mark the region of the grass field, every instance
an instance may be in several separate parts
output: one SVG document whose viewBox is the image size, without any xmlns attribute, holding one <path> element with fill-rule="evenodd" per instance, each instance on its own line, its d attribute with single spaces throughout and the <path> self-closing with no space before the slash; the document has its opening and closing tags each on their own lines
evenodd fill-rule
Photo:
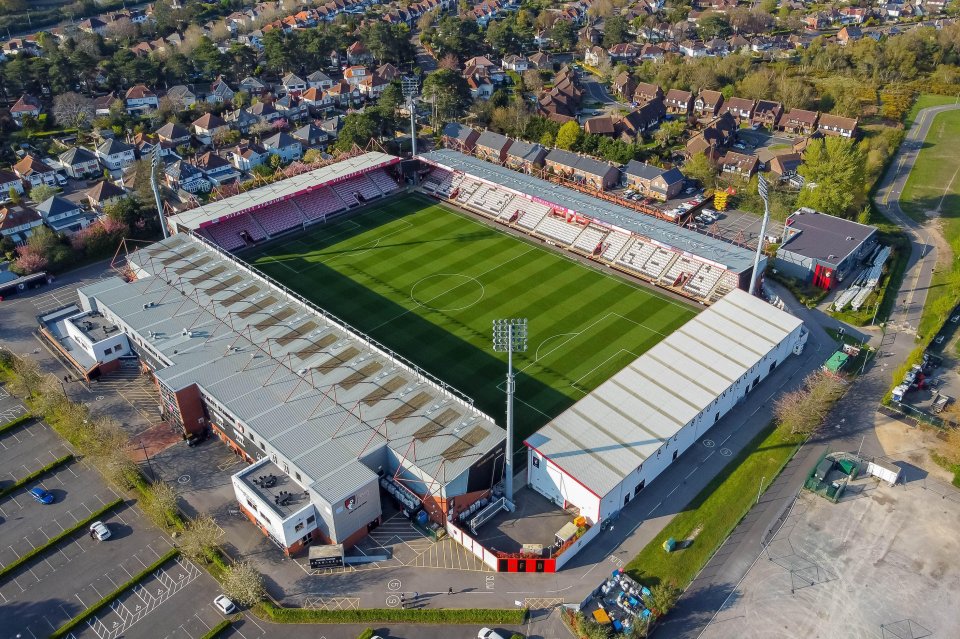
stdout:
<svg viewBox="0 0 960 639">
<path fill-rule="evenodd" d="M 951 111 L 937 115 L 905 185 L 900 202 L 904 211 L 915 219 L 925 220 L 927 211 L 938 210 L 943 236 L 951 246 L 954 256 L 960 256 L 960 111 Z M 956 259 L 948 260 L 949 256 L 942 256 L 933 277 L 918 331 L 919 335 L 929 337 L 938 328 L 937 324 L 956 302 L 957 292 L 952 284 L 960 277 L 960 263 Z"/>
<path fill-rule="evenodd" d="M 620 278 L 591 269 L 549 249 L 516 238 L 416 194 L 393 200 L 361 213 L 254 250 L 243 257 L 264 272 L 473 398 L 479 408 L 503 423 L 505 354 L 491 352 L 491 321 L 497 318 L 524 317 L 529 318 L 529 350 L 513 359 L 518 372 L 515 421 L 518 438 L 524 438 L 695 315 L 695 309 Z"/>
</svg>

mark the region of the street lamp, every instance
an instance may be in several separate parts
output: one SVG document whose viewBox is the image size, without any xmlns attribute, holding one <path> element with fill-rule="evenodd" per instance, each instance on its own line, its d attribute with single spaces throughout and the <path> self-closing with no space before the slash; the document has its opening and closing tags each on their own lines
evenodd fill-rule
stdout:
<svg viewBox="0 0 960 639">
<path fill-rule="evenodd" d="M 525 352 L 527 348 L 527 319 L 523 318 L 493 320 L 492 330 L 493 334 L 493 348 L 495 352 L 506 352 L 508 356 L 508 366 L 506 382 L 506 431 L 505 492 L 507 500 L 512 503 L 513 499 L 513 440 L 514 436 L 513 417 L 513 399 L 515 388 L 515 377 L 512 364 L 512 353 L 517 352 Z"/>
<path fill-rule="evenodd" d="M 756 285 L 759 274 L 758 273 L 760 258 L 762 253 L 767 223 L 768 223 L 770 211 L 769 202 L 769 186 L 766 180 L 763 176 L 759 176 L 758 183 L 758 191 L 764 203 L 764 216 L 761 226 L 751 279 L 749 288 L 749 292 L 752 296 L 756 294 Z"/>
<path fill-rule="evenodd" d="M 159 219 L 162 232 L 164 238 L 168 238 L 168 231 L 165 222 L 163 212 L 162 202 L 159 189 L 157 182 L 156 175 L 160 162 L 160 143 L 158 141 L 152 152 L 151 159 L 151 170 L 150 174 L 151 186 L 158 212 Z"/>
<path fill-rule="evenodd" d="M 402 92 L 406 100 L 406 104 L 410 114 L 411 140 L 411 157 L 415 158 L 417 154 L 416 143 L 416 124 L 415 103 L 419 88 L 419 79 L 415 76 L 405 76 L 401 78 Z"/>
</svg>

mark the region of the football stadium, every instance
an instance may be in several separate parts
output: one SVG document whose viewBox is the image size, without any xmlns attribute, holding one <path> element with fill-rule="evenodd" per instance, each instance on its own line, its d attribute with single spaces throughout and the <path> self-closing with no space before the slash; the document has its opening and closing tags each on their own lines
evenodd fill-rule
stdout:
<svg viewBox="0 0 960 639">
<path fill-rule="evenodd" d="M 170 216 L 170 238 L 128 253 L 123 275 L 80 289 L 81 310 L 67 324 L 96 315 L 127 337 L 129 345 L 101 351 L 91 334 L 82 345 L 99 364 L 134 353 L 158 383 L 165 417 L 188 435 L 212 432 L 250 464 L 232 478 L 238 502 L 246 516 L 289 555 L 320 543 L 349 549 L 383 521 L 386 512 L 400 511 L 426 530 L 450 534 L 495 570 L 553 571 L 593 536 L 601 520 L 617 511 L 806 340 L 802 322 L 745 293 L 754 262 L 750 251 L 544 180 L 446 148 L 407 161 L 381 152 L 361 152 Z M 576 523 L 568 539 L 546 540 L 542 554 L 484 548 L 478 527 L 514 506 L 502 495 L 505 447 L 504 414 L 506 355 L 491 348 L 491 322 L 507 317 L 529 320 L 529 348 L 512 359 L 517 375 L 514 444 L 528 484 Z"/>
</svg>

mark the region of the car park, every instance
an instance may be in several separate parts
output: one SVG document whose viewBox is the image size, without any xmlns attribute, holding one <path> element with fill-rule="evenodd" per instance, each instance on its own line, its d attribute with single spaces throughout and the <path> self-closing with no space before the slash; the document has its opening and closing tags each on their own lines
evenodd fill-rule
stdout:
<svg viewBox="0 0 960 639">
<path fill-rule="evenodd" d="M 955 315 L 950 319 L 951 323 L 958 323 L 959 320 L 960 322 L 960 315 Z"/>
<path fill-rule="evenodd" d="M 29 491 L 33 499 L 39 503 L 46 505 L 52 504 L 54 500 L 53 494 L 40 487 L 35 487 Z"/>
<path fill-rule="evenodd" d="M 231 614 L 236 611 L 236 606 L 229 598 L 224 595 L 219 595 L 214 600 L 214 606 L 224 614 Z"/>
<path fill-rule="evenodd" d="M 90 525 L 89 529 L 91 537 L 99 541 L 105 541 L 111 537 L 111 530 L 101 521 L 96 521 Z"/>
<path fill-rule="evenodd" d="M 939 345 L 943 343 L 945 339 L 945 335 L 940 335 L 935 338 L 935 343 Z"/>
</svg>

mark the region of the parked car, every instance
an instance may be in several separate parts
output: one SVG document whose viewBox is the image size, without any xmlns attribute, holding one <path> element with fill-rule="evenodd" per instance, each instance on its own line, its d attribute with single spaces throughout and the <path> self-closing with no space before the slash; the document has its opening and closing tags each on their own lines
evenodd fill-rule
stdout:
<svg viewBox="0 0 960 639">
<path fill-rule="evenodd" d="M 59 173 L 56 173 L 55 176 L 57 182 L 60 187 L 65 187 L 67 184 L 67 178 L 63 175 Z"/>
<path fill-rule="evenodd" d="M 737 143 L 733 145 L 733 149 L 734 148 L 738 150 L 745 150 L 747 146 L 742 143 Z"/>
<path fill-rule="evenodd" d="M 40 487 L 35 487 L 29 491 L 31 496 L 39 503 L 46 505 L 53 503 L 54 499 L 53 494 Z"/>
<path fill-rule="evenodd" d="M 90 525 L 89 529 L 91 536 L 99 541 L 103 541 L 111 537 L 111 532 L 107 526 L 101 521 L 96 521 Z"/>
<path fill-rule="evenodd" d="M 491 629 L 487 628 L 482 628 L 478 634 L 478 639 L 506 639 L 503 635 Z"/>
<path fill-rule="evenodd" d="M 224 595 L 220 595 L 214 599 L 214 606 L 224 614 L 231 614 L 236 611 L 236 606 L 229 598 Z"/>
</svg>

